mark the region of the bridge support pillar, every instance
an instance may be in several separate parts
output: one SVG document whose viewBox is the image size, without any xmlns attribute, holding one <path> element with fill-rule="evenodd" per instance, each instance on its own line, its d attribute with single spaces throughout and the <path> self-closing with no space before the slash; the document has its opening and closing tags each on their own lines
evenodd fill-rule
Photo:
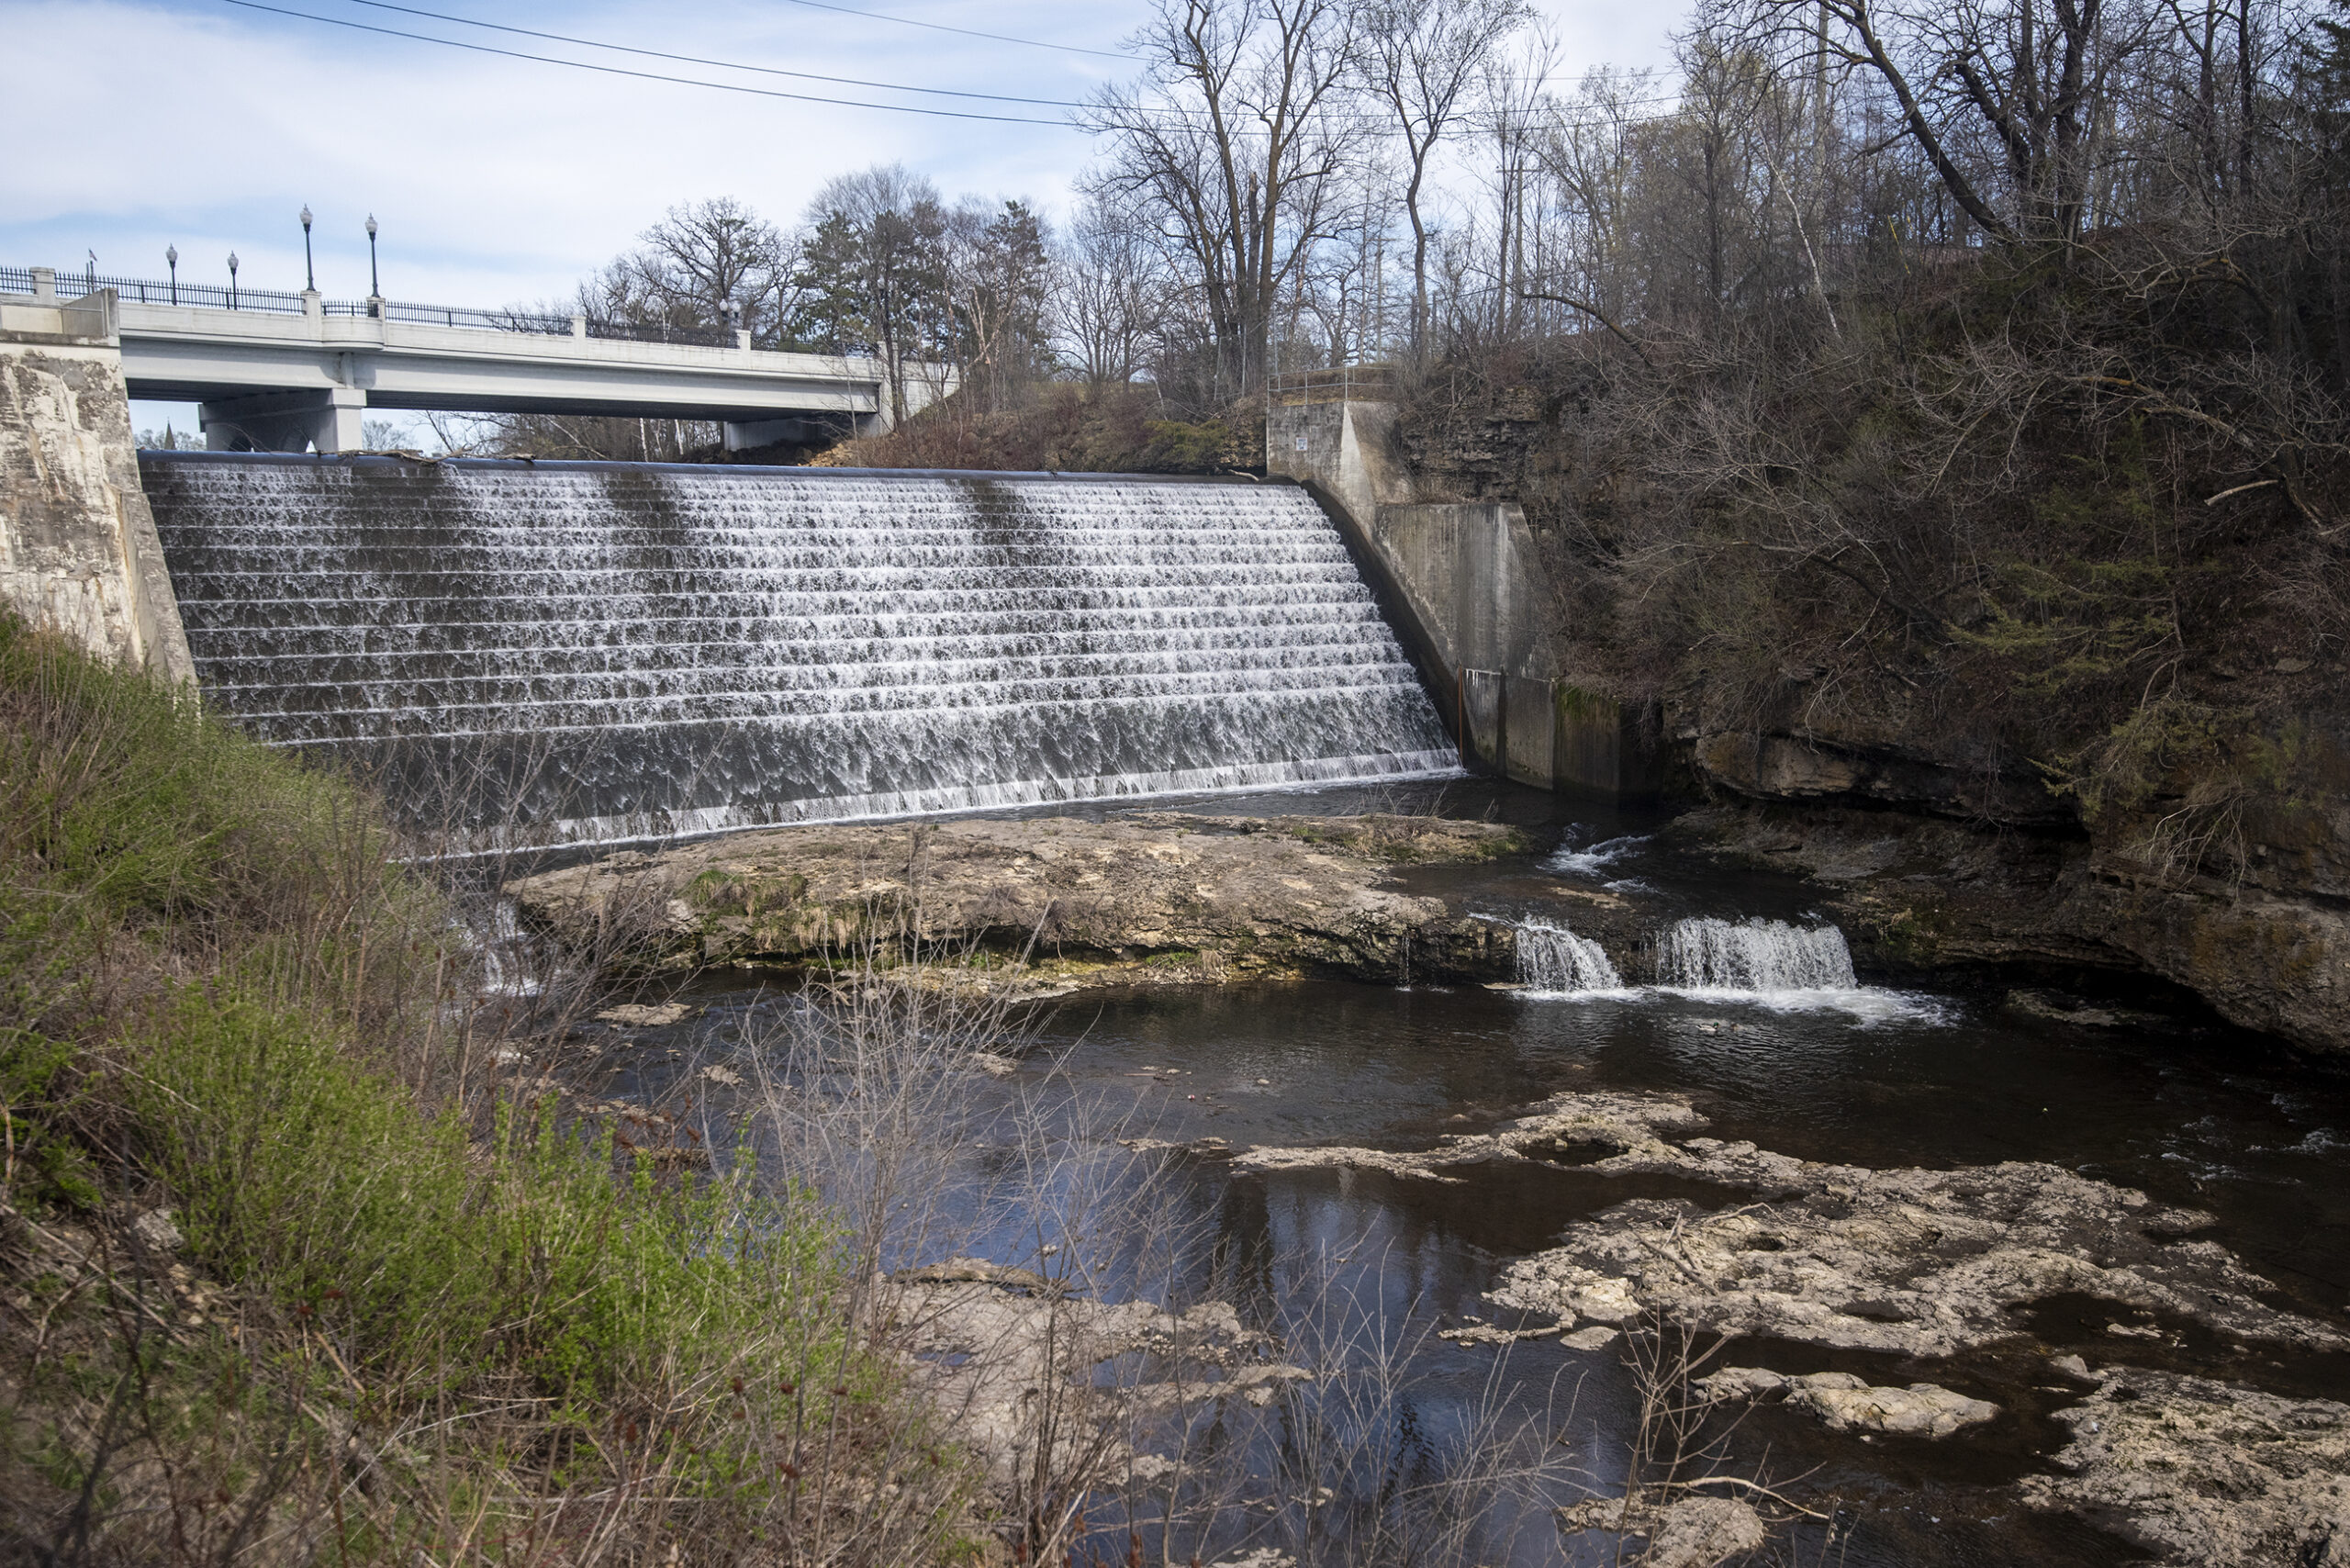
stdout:
<svg viewBox="0 0 2350 1568">
<path fill-rule="evenodd" d="M 270 393 L 200 404 L 199 417 L 208 449 L 218 451 L 301 452 L 314 448 L 320 453 L 353 452 L 363 448 L 362 422 L 367 400 L 364 389 L 346 386 L 317 391 Z"/>
</svg>

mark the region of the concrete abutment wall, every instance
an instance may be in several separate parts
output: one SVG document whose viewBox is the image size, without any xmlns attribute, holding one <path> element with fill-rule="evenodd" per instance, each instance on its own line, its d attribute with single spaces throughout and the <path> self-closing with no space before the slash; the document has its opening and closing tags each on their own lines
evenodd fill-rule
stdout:
<svg viewBox="0 0 2350 1568">
<path fill-rule="evenodd" d="M 1654 796 L 1662 786 L 1662 728 L 1654 704 L 1628 704 L 1565 681 L 1551 635 L 1551 589 L 1521 510 L 1512 503 L 1429 501 L 1419 498 L 1393 448 L 1393 404 L 1307 397 L 1275 401 L 1267 417 L 1268 472 L 1305 482 L 1348 536 L 1429 687 L 1465 758 L 1535 787 L 1586 790 L 1623 800 Z"/>
</svg>

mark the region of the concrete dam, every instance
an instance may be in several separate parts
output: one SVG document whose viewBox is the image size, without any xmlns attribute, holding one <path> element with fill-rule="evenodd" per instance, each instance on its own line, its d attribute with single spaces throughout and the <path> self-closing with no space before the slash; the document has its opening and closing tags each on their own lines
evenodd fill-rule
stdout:
<svg viewBox="0 0 2350 1568">
<path fill-rule="evenodd" d="M 1206 480 L 148 453 L 140 467 L 205 699 L 268 742 L 341 756 L 467 840 L 603 843 L 806 821 L 1445 773 L 1457 766 L 1456 745 L 1327 514 L 1294 485 Z"/>
</svg>

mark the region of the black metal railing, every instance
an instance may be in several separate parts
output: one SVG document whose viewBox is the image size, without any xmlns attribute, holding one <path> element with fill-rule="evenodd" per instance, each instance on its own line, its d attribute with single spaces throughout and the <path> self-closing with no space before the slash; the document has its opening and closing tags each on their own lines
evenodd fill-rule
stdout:
<svg viewBox="0 0 2350 1568">
<path fill-rule="evenodd" d="M 54 284 L 62 300 L 103 288 L 113 288 L 121 301 L 160 305 L 173 304 L 298 315 L 302 313 L 302 296 L 297 293 L 235 286 L 124 277 L 82 270 L 57 270 Z M 34 291 L 32 269 L 0 267 L 0 291 L 28 295 Z"/>
<path fill-rule="evenodd" d="M 690 346 L 735 347 L 738 342 L 734 330 L 720 328 L 632 323 L 591 317 L 587 319 L 587 334 L 588 338 Z"/>
<path fill-rule="evenodd" d="M 101 288 L 114 288 L 124 302 L 252 311 L 275 315 L 301 315 L 305 307 L 302 294 L 187 282 L 158 281 L 60 269 L 54 277 L 61 299 Z M 509 309 L 487 309 L 381 299 L 320 300 L 320 308 L 326 317 L 383 319 L 405 323 L 549 336 L 571 336 L 575 319 L 567 315 Z M 730 328 L 634 323 L 588 316 L 584 323 L 586 336 L 595 339 L 733 349 L 739 342 Z M 32 269 L 0 266 L 0 293 L 31 294 L 35 286 Z"/>
</svg>

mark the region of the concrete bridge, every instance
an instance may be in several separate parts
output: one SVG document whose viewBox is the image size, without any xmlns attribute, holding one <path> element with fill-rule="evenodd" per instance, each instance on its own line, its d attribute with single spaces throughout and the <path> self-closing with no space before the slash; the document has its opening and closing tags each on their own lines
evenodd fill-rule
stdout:
<svg viewBox="0 0 2350 1568">
<path fill-rule="evenodd" d="M 0 301 L 80 312 L 89 335 L 117 339 L 130 398 L 199 404 L 207 445 L 216 450 L 352 452 L 362 448 L 361 421 L 365 409 L 568 414 L 718 421 L 728 450 L 887 429 L 892 409 L 887 366 L 879 360 L 754 350 L 748 332 L 647 330 L 592 319 L 370 300 L 328 301 L 313 289 L 297 294 L 54 274 L 50 269 L 0 269 Z M 946 366 L 907 364 L 902 403 L 910 412 L 953 389 Z"/>
</svg>

